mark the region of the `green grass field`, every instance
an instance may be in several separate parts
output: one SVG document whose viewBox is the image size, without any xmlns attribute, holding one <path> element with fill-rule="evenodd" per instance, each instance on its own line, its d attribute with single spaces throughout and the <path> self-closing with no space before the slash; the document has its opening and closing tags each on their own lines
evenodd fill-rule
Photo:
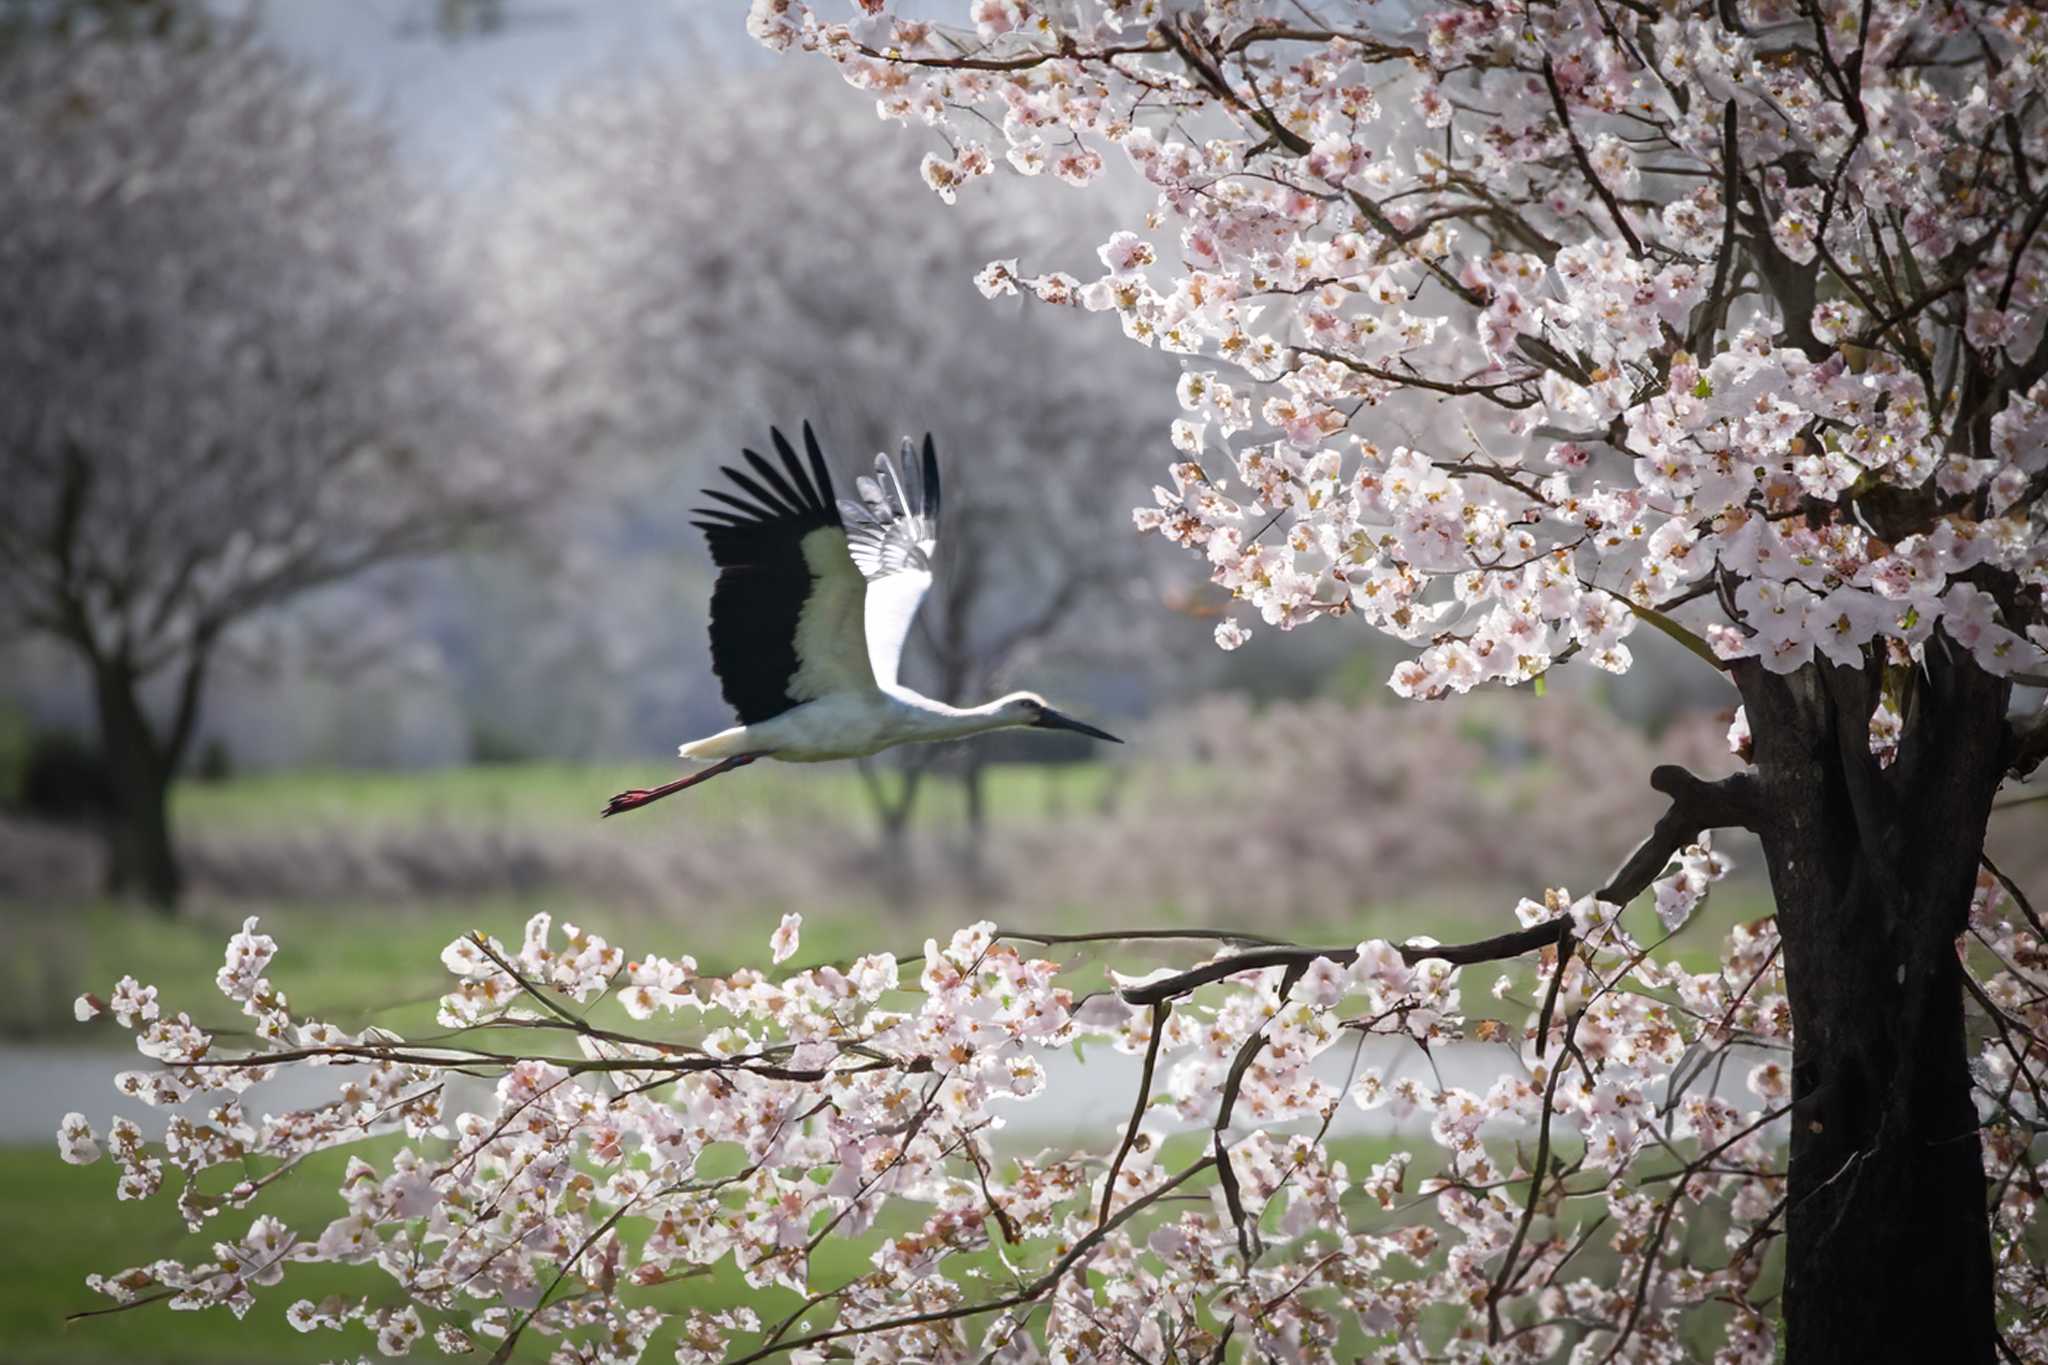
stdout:
<svg viewBox="0 0 2048 1365">
<path fill-rule="evenodd" d="M 295 1299 L 336 1294 L 397 1305 L 403 1298 L 375 1267 L 294 1266 L 280 1285 L 257 1290 L 257 1306 L 241 1321 L 220 1310 L 184 1314 L 156 1304 L 66 1324 L 65 1316 L 108 1303 L 85 1287 L 84 1277 L 160 1258 L 205 1259 L 217 1237 L 237 1236 L 258 1212 L 269 1212 L 310 1237 L 345 1210 L 336 1191 L 348 1153 L 335 1152 L 311 1159 L 267 1193 L 255 1210 L 223 1214 L 219 1226 L 188 1235 L 166 1195 L 146 1205 L 115 1203 L 108 1167 L 65 1168 L 44 1151 L 0 1149 L 0 1184 L 11 1192 L 0 1220 L 0 1338 L 10 1365 L 44 1362 L 123 1362 L 129 1365 L 225 1365 L 229 1362 L 315 1362 L 375 1353 L 367 1332 L 358 1327 L 303 1336 L 288 1325 L 283 1312 Z M 786 1291 L 750 1291 L 728 1260 L 712 1277 L 633 1297 L 671 1310 L 701 1304 L 753 1303 L 761 1313 L 792 1311 L 798 1300 Z M 813 1260 L 817 1283 L 834 1283 L 859 1273 L 878 1236 L 827 1242 Z M 524 1342 L 515 1360 L 544 1361 L 551 1346 L 537 1334 Z M 388 1154 L 396 1143 L 384 1141 L 358 1149 L 374 1159 Z"/>
<path fill-rule="evenodd" d="M 9 1193 L 0 1207 L 0 1358 L 12 1365 L 236 1365 L 240 1362 L 317 1362 L 375 1353 L 367 1332 L 359 1328 L 301 1336 L 286 1323 L 283 1312 L 295 1299 L 336 1294 L 396 1305 L 402 1299 L 375 1267 L 293 1266 L 279 1285 L 257 1290 L 257 1304 L 242 1321 L 223 1311 L 173 1312 L 160 1303 L 66 1323 L 67 1315 L 106 1305 L 83 1284 L 90 1272 L 110 1273 L 158 1258 L 205 1259 L 215 1240 L 239 1235 L 258 1211 L 272 1213 L 301 1235 L 313 1236 L 344 1209 L 335 1191 L 348 1154 L 339 1151 L 313 1158 L 267 1192 L 256 1210 L 224 1214 L 219 1223 L 196 1234 L 187 1234 L 167 1194 L 145 1204 L 119 1204 L 111 1197 L 112 1174 L 108 1166 L 66 1167 L 45 1149 L 0 1149 L 0 1187 Z M 770 1323 L 795 1310 L 800 1300 L 786 1289 L 749 1289 L 729 1258 L 708 1276 L 628 1295 L 628 1303 L 650 1303 L 671 1312 L 694 1306 L 750 1305 Z M 882 1236 L 912 1225 L 908 1209 L 859 1237 L 827 1239 L 812 1259 L 813 1286 L 836 1285 L 861 1273 Z M 1415 1179 L 1428 1161 L 1427 1142 L 1353 1139 L 1332 1143 L 1333 1152 L 1359 1175 L 1400 1145 L 1416 1149 Z M 949 1260 L 951 1276 L 997 1272 L 994 1255 L 981 1253 Z M 1175 1138 L 1169 1161 L 1176 1166 L 1198 1155 L 1199 1135 Z M 550 1344 L 537 1334 L 522 1343 L 516 1361 L 545 1361 Z M 397 1143 L 384 1139 L 357 1149 L 374 1160 L 387 1155 Z M 628 1238 L 646 1232 L 627 1219 Z M 658 1345 L 649 1360 L 668 1354 Z"/>
<path fill-rule="evenodd" d="M 335 1188 L 348 1154 L 336 1151 L 308 1160 L 291 1177 L 268 1190 L 257 1210 L 230 1214 L 199 1234 L 187 1234 L 167 1195 L 145 1204 L 116 1204 L 108 1167 L 63 1167 L 47 1151 L 0 1148 L 0 1186 L 10 1193 L 0 1210 L 0 1353 L 10 1365 L 237 1365 L 241 1362 L 316 1362 L 374 1354 L 373 1342 L 361 1327 L 301 1336 L 285 1322 L 284 1311 L 293 1300 L 337 1294 L 378 1305 L 403 1301 L 375 1267 L 293 1266 L 279 1285 L 257 1290 L 255 1307 L 239 1322 L 223 1310 L 175 1314 L 161 1303 L 66 1323 L 67 1315 L 105 1305 L 83 1285 L 85 1277 L 160 1258 L 204 1259 L 216 1238 L 237 1236 L 257 1212 L 272 1213 L 301 1235 L 313 1236 L 343 1209 Z M 750 1289 L 729 1258 L 705 1276 L 623 1296 L 674 1313 L 692 1307 L 751 1306 L 770 1324 L 795 1311 L 800 1300 L 786 1289 Z M 829 1238 L 812 1258 L 812 1287 L 837 1285 L 862 1273 L 881 1238 L 912 1227 L 919 1215 L 915 1206 L 887 1211 L 877 1227 L 858 1237 Z M 1436 1169 L 1434 1150 L 1425 1138 L 1339 1138 L 1328 1145 L 1355 1180 L 1398 1148 L 1413 1152 L 1409 1190 Z M 1354 1192 L 1355 1227 L 1384 1229 L 1405 1222 L 1432 1221 L 1427 1203 L 1389 1214 Z M 959 1281 L 1002 1273 L 991 1251 L 948 1258 L 948 1275 Z M 1617 1260 L 1605 1243 L 1596 1240 L 1578 1257 L 1577 1271 L 1598 1280 Z M 1713 1341 L 1725 1309 L 1710 1305 L 1693 1314 L 1686 1333 L 1700 1345 Z M 1170 1138 L 1165 1162 L 1175 1169 L 1200 1154 L 1201 1134 Z M 1455 1328 L 1463 1313 L 1448 1303 L 1426 1321 L 1425 1332 L 1439 1340 Z M 521 1342 L 516 1361 L 543 1362 L 551 1346 L 537 1334 Z M 355 1150 L 380 1163 L 397 1144 L 387 1138 Z M 1721 1226 L 1718 1214 L 1704 1215 L 1694 1234 L 1711 1242 Z M 1588 1182 L 1587 1218 L 1599 1212 L 1598 1182 Z M 1353 1327 L 1346 1330 L 1345 1347 L 1355 1351 L 1369 1345 Z M 630 1241 L 646 1233 L 645 1225 L 629 1219 L 621 1227 Z M 648 1360 L 667 1358 L 659 1334 Z M 1268 1212 L 1269 1235 L 1278 1230 L 1278 1205 Z M 1557 1154 L 1568 1161 L 1574 1152 L 1567 1139 Z M 1210 1181 L 1205 1175 L 1189 1188 L 1198 1195 Z"/>
<path fill-rule="evenodd" d="M 526 763 L 409 771 L 300 770 L 243 776 L 222 782 L 181 781 L 173 795 L 175 826 L 193 833 L 372 826 L 432 822 L 547 826 L 591 822 L 614 792 L 674 777 L 674 765 L 654 761 L 632 765 Z M 692 820 L 732 823 L 810 813 L 858 824 L 872 823 L 860 775 L 851 765 L 778 765 L 759 764 L 717 786 L 717 799 L 697 802 Z M 999 764 L 988 769 L 986 795 L 991 821 L 1025 824 L 1063 810 L 1086 810 L 1116 777 L 1108 764 L 1086 762 L 1059 765 Z M 960 784 L 930 779 L 923 786 L 917 820 L 928 828 L 957 828 L 965 819 Z"/>
</svg>

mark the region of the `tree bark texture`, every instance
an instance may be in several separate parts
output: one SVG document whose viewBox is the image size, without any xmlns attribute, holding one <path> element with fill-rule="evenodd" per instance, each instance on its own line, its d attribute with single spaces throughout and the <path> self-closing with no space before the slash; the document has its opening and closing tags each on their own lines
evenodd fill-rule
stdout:
<svg viewBox="0 0 2048 1365">
<path fill-rule="evenodd" d="M 2010 688 L 1931 640 L 1924 668 L 1894 675 L 1905 725 L 1895 763 L 1882 769 L 1868 751 L 1868 721 L 1883 675 L 1820 663 L 1780 676 L 1746 662 L 1736 668 L 1752 735 L 1762 842 L 1775 897 L 1794 1032 L 1793 1099 L 1783 1308 L 1790 1365 L 1893 1361 L 1991 1362 L 1996 1348 L 1986 1190 L 1965 1033 L 1957 939 L 1965 930 L 1993 795 L 2010 760 L 2005 715 Z"/>
</svg>

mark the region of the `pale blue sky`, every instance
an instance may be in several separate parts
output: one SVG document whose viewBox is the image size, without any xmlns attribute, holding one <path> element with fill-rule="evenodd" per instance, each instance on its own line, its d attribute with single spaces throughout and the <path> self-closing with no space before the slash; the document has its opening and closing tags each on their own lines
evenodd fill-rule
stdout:
<svg viewBox="0 0 2048 1365">
<path fill-rule="evenodd" d="M 485 164 L 506 110 L 514 102 L 545 105 L 567 81 L 594 71 L 648 64 L 732 71 L 775 60 L 746 36 L 744 0 L 506 0 L 506 27 L 490 34 L 447 42 L 431 29 L 436 0 L 256 0 L 253 9 L 261 25 L 282 46 L 362 92 L 367 103 L 389 112 L 399 130 L 423 157 L 465 175 Z M 226 0 L 223 7 L 239 13 L 238 0 Z"/>
</svg>

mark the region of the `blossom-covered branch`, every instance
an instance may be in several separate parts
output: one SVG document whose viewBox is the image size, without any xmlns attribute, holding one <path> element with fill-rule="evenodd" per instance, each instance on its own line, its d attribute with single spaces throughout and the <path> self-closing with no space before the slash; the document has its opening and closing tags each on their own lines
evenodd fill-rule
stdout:
<svg viewBox="0 0 2048 1365">
<path fill-rule="evenodd" d="M 81 1019 L 110 1014 L 157 1065 L 119 1078 L 122 1092 L 155 1105 L 204 1101 L 205 1117 L 171 1117 L 159 1143 L 123 1118 L 106 1132 L 123 1199 L 173 1190 L 188 1226 L 232 1225 L 279 1176 L 327 1149 L 355 1147 L 329 1224 L 295 1229 L 261 1213 L 201 1263 L 157 1260 L 92 1279 L 119 1306 L 225 1307 L 242 1314 L 302 1262 L 365 1266 L 361 1297 L 297 1300 L 287 1314 L 304 1331 L 363 1325 L 392 1356 L 427 1338 L 456 1353 L 496 1340 L 499 1360 L 529 1331 L 558 1339 L 557 1361 L 633 1361 L 656 1343 L 682 1361 L 799 1357 L 838 1341 L 885 1359 L 1225 1358 L 1234 1340 L 1257 1354 L 1342 1359 L 1378 1339 L 1384 1356 L 1548 1360 L 1577 1342 L 1619 1359 L 1654 1353 L 1698 1304 L 1734 1305 L 1721 1360 L 1772 1359 L 1766 1246 L 1782 1234 L 1786 1200 L 1779 1125 L 1791 1101 L 1778 936 L 1770 920 L 1736 930 L 1717 969 L 1686 972 L 1625 931 L 1612 897 L 1650 893 L 1667 932 L 1684 924 L 1727 868 L 1698 829 L 1744 817 L 1742 789 L 1659 771 L 1673 811 L 1609 887 L 1577 900 L 1561 889 L 1517 907 L 1526 929 L 1480 944 L 1228 949 L 1212 964 L 1094 987 L 1089 959 L 1117 934 L 1065 935 L 1083 955 L 1068 965 L 1028 957 L 990 924 L 928 943 L 915 981 L 886 952 L 791 973 L 703 977 L 689 957 L 629 956 L 598 936 L 536 916 L 516 951 L 479 935 L 449 945 L 440 1037 L 410 1041 L 381 1028 L 353 1035 L 295 1014 L 271 974 L 278 946 L 251 921 L 230 941 L 218 985 L 251 1021 L 254 1045 L 242 1052 L 132 979 L 78 1003 Z M 2001 1284 L 2021 1305 L 2048 1291 L 2024 1249 L 2038 1211 L 2033 1161 L 2048 1001 L 2039 924 L 1987 867 L 1971 924 L 1990 971 L 1974 989 L 1994 1025 L 1979 1072 L 1997 1167 Z M 1084 1082 L 1063 1056 L 1075 1045 L 1140 1057 L 1128 1122 L 1043 1153 L 1005 1137 L 1006 1107 L 1046 1102 Z M 1405 1150 L 1354 1172 L 1337 1121 L 1361 1107 L 1428 1130 L 1422 1159 Z M 309 1067 L 336 1073 L 334 1101 L 253 1121 L 242 1098 L 252 1085 Z M 776 1297 L 679 1309 L 663 1289 L 724 1263 L 791 1306 L 778 1324 L 762 1317 Z M 1466 1017 L 1458 966 L 1535 953 L 1527 978 L 1501 977 L 1493 994 L 1526 1025 Z M 1727 1224 L 1725 1261 L 1664 1257 L 1697 1219 Z M 816 1254 L 833 1240 L 859 1244 L 871 1268 L 820 1282 Z M 102 1139 L 80 1114 L 59 1133 L 66 1160 L 97 1160 Z M 1424 1310 L 1459 1299 L 1487 1310 L 1443 1336 Z M 1492 1082 L 1475 1091 L 1444 1079 L 1437 1058 L 1464 1057 Z M 775 932 L 774 957 L 794 957 L 801 927 L 793 915 Z M 1174 1135 L 1207 1129 L 1210 1140 L 1190 1151 Z M 1425 1223 L 1400 1216 L 1417 1199 L 1434 1211 Z"/>
</svg>

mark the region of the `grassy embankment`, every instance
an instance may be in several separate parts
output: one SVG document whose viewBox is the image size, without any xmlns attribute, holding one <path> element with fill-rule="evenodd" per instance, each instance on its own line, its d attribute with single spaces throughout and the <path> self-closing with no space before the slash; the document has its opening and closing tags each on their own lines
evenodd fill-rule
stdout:
<svg viewBox="0 0 2048 1365">
<path fill-rule="evenodd" d="M 290 829 L 324 825 L 415 824 L 431 821 L 548 825 L 592 823 L 611 793 L 673 776 L 659 761 L 629 765 L 531 763 L 462 767 L 415 772 L 308 770 L 241 776 L 225 782 L 179 784 L 174 801 L 174 820 L 185 831 Z M 798 766 L 763 764 L 691 793 L 688 819 L 693 826 L 735 824 L 812 812 L 852 823 L 871 823 L 859 773 L 848 764 Z M 1059 765 L 998 764 L 988 769 L 986 793 L 992 823 L 1029 822 L 1093 804 L 1115 776 L 1106 765 L 1078 763 Z M 965 819 L 960 785 L 935 779 L 925 785 L 917 815 L 921 826 L 954 829 Z"/>
<path fill-rule="evenodd" d="M 943 933 L 991 912 L 951 901 L 904 914 L 879 904 L 872 889 L 848 890 L 840 903 L 763 906 L 759 914 L 655 912 L 605 905 L 571 887 L 514 895 L 323 901 L 197 900 L 176 920 L 106 902 L 58 907 L 0 905 L 16 947 L 0 964 L 0 1034 L 74 1040 L 69 1002 L 81 990 L 103 991 L 127 971 L 158 984 L 167 1000 L 209 1001 L 223 939 L 250 914 L 284 946 L 278 969 L 297 1009 L 352 1027 L 373 1022 L 401 1029 L 431 1017 L 430 1001 L 446 986 L 438 952 L 455 937 L 479 929 L 515 943 L 528 916 L 543 910 L 593 930 L 633 952 L 694 955 L 706 972 L 765 962 L 767 936 L 783 909 L 805 912 L 803 961 L 832 961 L 880 948 L 915 955 L 927 933 Z M 293 834 L 476 824 L 536 833 L 592 827 L 603 795 L 651 776 L 646 769 L 523 764 L 417 773 L 301 772 L 181 785 L 175 799 L 176 826 L 187 836 Z M 779 769 L 769 764 L 706 791 L 687 812 L 691 832 L 826 820 L 863 828 L 870 820 L 856 773 L 846 768 Z M 1231 923 L 1226 926 L 1338 945 L 1374 936 L 1458 941 L 1501 931 L 1512 898 L 1541 888 L 1501 887 L 1497 912 L 1482 917 L 1416 900 L 1358 902 L 1309 924 Z M 1100 765 L 997 767 L 988 778 L 991 825 L 1010 830 L 1081 816 L 1095 809 L 1115 775 Z M 997 914 L 1006 927 L 1054 931 L 1186 925 L 1193 917 L 1164 902 L 1140 906 L 1053 905 Z M 1728 886 L 1671 947 L 1683 960 L 1703 968 L 1715 958 L 1727 925 L 1769 913 L 1761 888 L 1747 883 Z M 965 815 L 956 784 L 933 781 L 919 810 L 921 827 L 958 828 Z M 1201 950 L 1140 946 L 1117 955 L 1127 971 Z M 1480 1007 L 1493 977 L 1469 974 L 1468 1004 Z M 1174 778 L 1175 785 L 1224 781 L 1222 774 L 1196 769 Z M 629 839 L 640 833 L 619 823 L 599 827 L 602 834 Z M 1634 915 L 1647 934 L 1654 922 L 1640 909 Z M 1144 818 L 1127 808 L 1112 818 Z"/>
</svg>

